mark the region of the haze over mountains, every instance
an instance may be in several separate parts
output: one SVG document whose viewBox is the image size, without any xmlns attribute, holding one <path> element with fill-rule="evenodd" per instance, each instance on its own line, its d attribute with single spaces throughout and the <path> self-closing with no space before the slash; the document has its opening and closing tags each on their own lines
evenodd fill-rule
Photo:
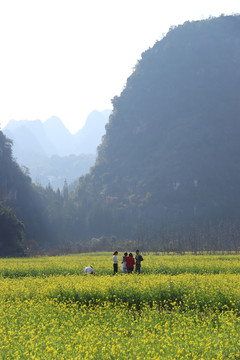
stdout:
<svg viewBox="0 0 240 360">
<path fill-rule="evenodd" d="M 49 186 L 45 189 L 32 184 L 30 178 L 24 174 L 11 156 L 11 142 L 0 132 L 0 213 L 0 219 L 6 226 L 9 236 L 4 235 L 3 240 L 12 236 L 14 242 L 19 243 L 16 233 L 21 239 L 25 230 L 29 249 L 33 241 L 44 249 L 64 247 L 64 251 L 111 250 L 122 245 L 122 249 L 140 247 L 147 250 L 166 251 L 239 251 L 240 205 L 240 15 L 189 22 L 170 30 L 165 37 L 142 55 L 120 96 L 113 98 L 113 108 L 100 146 L 95 164 L 86 175 L 80 177 L 77 185 L 71 193 L 65 186 L 62 192 L 54 192 Z M 58 146 L 58 140 L 50 140 L 41 124 L 36 122 L 36 130 L 26 146 L 35 142 L 40 132 L 42 140 L 35 147 L 41 155 L 41 149 L 46 150 L 45 157 L 52 155 Z M 48 132 L 51 123 L 61 128 L 59 134 L 66 134 L 56 118 L 47 122 Z M 64 168 L 69 168 L 70 161 L 65 161 Z M 5 248 L 5 254 L 10 254 L 10 248 Z M 63 147 L 62 153 L 66 154 L 67 148 Z M 16 232 L 11 232 L 14 225 Z"/>
<path fill-rule="evenodd" d="M 13 154 L 20 165 L 28 167 L 33 181 L 36 181 L 45 186 L 49 184 L 55 189 L 62 188 L 65 178 L 69 184 L 80 176 L 87 173 L 95 161 L 97 146 L 101 143 L 101 139 L 105 132 L 105 127 L 111 110 L 106 110 L 102 112 L 95 110 L 87 118 L 85 124 L 79 131 L 72 135 L 60 119 L 54 116 L 43 122 L 39 120 L 30 121 L 24 120 L 18 121 L 12 120 L 4 127 L 3 132 L 8 137 L 13 140 Z"/>
</svg>

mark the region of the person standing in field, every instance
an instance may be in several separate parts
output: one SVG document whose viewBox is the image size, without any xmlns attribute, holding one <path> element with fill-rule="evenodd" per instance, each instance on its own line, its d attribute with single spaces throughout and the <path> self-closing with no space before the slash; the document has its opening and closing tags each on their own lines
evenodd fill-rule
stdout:
<svg viewBox="0 0 240 360">
<path fill-rule="evenodd" d="M 123 274 L 127 273 L 127 263 L 126 258 L 128 255 L 127 251 L 126 253 L 125 251 L 124 256 L 122 256 L 122 261 L 121 266 L 122 272 Z"/>
<path fill-rule="evenodd" d="M 113 275 L 115 275 L 118 271 L 118 259 L 117 254 L 118 256 L 118 251 L 115 251 L 113 254 Z"/>
<path fill-rule="evenodd" d="M 139 250 L 136 250 L 136 254 L 135 259 L 136 263 L 135 272 L 139 274 L 140 274 L 141 266 L 141 262 L 143 261 L 143 257 L 142 256 L 139 252 Z"/>
<path fill-rule="evenodd" d="M 133 257 L 132 253 L 129 253 L 129 256 L 126 257 L 127 267 L 127 273 L 129 274 L 133 272 L 134 267 L 135 263 L 135 259 Z"/>
</svg>

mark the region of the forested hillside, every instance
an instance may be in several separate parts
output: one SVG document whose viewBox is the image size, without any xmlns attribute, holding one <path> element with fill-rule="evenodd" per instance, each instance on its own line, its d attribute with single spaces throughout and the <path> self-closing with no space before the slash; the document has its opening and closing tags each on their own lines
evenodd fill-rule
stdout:
<svg viewBox="0 0 240 360">
<path fill-rule="evenodd" d="M 16 214 L 9 205 L 15 202 L 17 210 L 21 205 L 23 211 L 24 204 L 29 196 L 29 178 L 25 175 L 23 173 L 16 162 L 12 158 L 12 142 L 2 134 L 0 130 L 0 167 L 1 171 L 0 176 L 0 256 L 21 254 L 23 251 L 23 244 L 25 232 L 24 231 L 24 224 L 17 218 Z"/>
<path fill-rule="evenodd" d="M 166 36 L 143 54 L 120 96 L 113 99 L 113 110 L 104 139 L 99 149 L 97 164 L 79 186 L 79 198 L 86 191 L 99 200 L 100 205 L 105 215 L 112 209 L 105 225 L 105 231 L 113 232 L 117 222 L 119 232 L 128 233 L 135 232 L 139 227 L 160 229 L 165 226 L 176 228 L 209 222 L 232 221 L 240 214 L 240 145 L 239 141 L 240 133 L 240 16 L 223 16 L 218 18 L 186 23 L 170 30 Z"/>
<path fill-rule="evenodd" d="M 53 191 L 51 187 L 43 188 L 32 183 L 31 179 L 28 173 L 27 169 L 22 169 L 14 159 L 12 153 L 12 141 L 9 139 L 0 131 L 0 256 L 10 256 L 23 255 L 35 250 L 49 249 L 61 246 L 64 234 L 60 235 L 62 228 L 65 224 L 63 217 L 60 214 L 64 213 L 64 197 L 68 191 L 66 187 L 63 193 Z"/>
</svg>

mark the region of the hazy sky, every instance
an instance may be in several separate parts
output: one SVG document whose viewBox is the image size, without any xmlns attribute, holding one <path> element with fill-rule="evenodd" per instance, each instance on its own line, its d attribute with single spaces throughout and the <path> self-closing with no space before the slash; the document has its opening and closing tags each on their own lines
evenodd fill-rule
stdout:
<svg viewBox="0 0 240 360">
<path fill-rule="evenodd" d="M 196 20 L 223 14 L 240 13 L 240 0 L 103 0 L 0 0 L 0 122 L 2 129 L 10 119 L 20 120 L 25 119 L 31 120 L 38 119 L 44 121 L 53 115 L 58 116 L 65 124 L 71 132 L 75 132 L 83 125 L 88 114 L 95 109 L 101 111 L 107 108 L 111 108 L 111 99 L 116 95 L 120 94 L 126 82 L 142 52 L 153 46 L 156 41 L 161 39 L 163 34 L 167 32 L 170 26 L 181 24 L 188 20 Z"/>
</svg>

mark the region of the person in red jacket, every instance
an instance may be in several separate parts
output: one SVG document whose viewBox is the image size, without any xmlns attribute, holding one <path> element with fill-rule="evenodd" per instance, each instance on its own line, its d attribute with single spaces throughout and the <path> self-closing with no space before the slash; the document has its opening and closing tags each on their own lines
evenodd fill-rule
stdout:
<svg viewBox="0 0 240 360">
<path fill-rule="evenodd" d="M 127 271 L 128 273 L 132 273 L 133 271 L 133 270 L 135 263 L 135 259 L 133 257 L 132 253 L 129 253 L 129 256 L 125 257 L 127 265 Z"/>
</svg>

